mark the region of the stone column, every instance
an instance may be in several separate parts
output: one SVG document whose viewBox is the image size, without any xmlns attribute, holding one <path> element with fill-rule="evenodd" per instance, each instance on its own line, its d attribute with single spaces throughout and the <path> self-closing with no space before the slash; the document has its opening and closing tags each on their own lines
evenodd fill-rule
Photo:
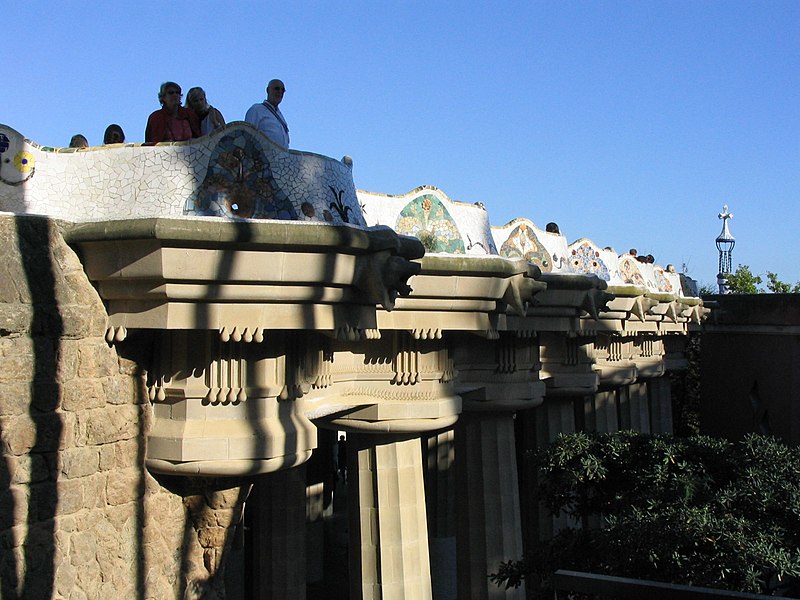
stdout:
<svg viewBox="0 0 800 600">
<path fill-rule="evenodd" d="M 616 432 L 619 428 L 619 422 L 617 412 L 616 394 L 613 390 L 597 391 L 593 396 L 594 412 L 594 428 L 590 431 L 595 431 L 599 433 L 611 433 Z"/>
<path fill-rule="evenodd" d="M 433 595 L 436 600 L 457 600 L 456 551 L 456 513 L 455 434 L 453 428 L 449 430 L 423 438 L 422 443 L 426 460 L 425 483 Z"/>
<path fill-rule="evenodd" d="M 241 512 L 250 487 L 237 478 L 224 479 L 204 478 L 187 478 L 183 500 L 193 531 L 187 531 L 185 535 L 186 555 L 184 559 L 186 592 L 183 597 L 187 600 L 197 600 L 225 596 L 225 573 L 226 561 L 232 546 L 234 530 L 241 517 Z"/>
<path fill-rule="evenodd" d="M 384 434 L 352 434 L 348 435 L 348 473 L 350 533 L 350 597 L 356 600 L 432 599 L 432 594 L 424 492 L 422 456 L 419 437 Z"/>
<path fill-rule="evenodd" d="M 671 382 L 668 376 L 663 376 L 648 381 L 648 390 L 650 406 L 650 416 L 652 433 L 673 433 L 672 406 Z"/>
<path fill-rule="evenodd" d="M 486 413 L 464 413 L 456 426 L 456 454 L 458 498 L 457 507 L 458 530 L 457 549 L 458 573 L 458 597 L 474 600 L 503 599 L 525 599 L 524 587 L 506 590 L 490 582 L 487 575 L 496 571 L 501 561 L 520 559 L 523 555 L 513 413 Z"/>
<path fill-rule="evenodd" d="M 248 597 L 275 600 L 306 600 L 306 466 L 301 466 L 257 477 L 253 491 L 246 508 L 250 529 L 250 568 L 247 577 L 250 590 Z"/>
<path fill-rule="evenodd" d="M 647 392 L 648 382 L 639 382 L 628 385 L 628 394 L 630 413 L 630 428 L 641 433 L 650 433 L 650 416 Z"/>
</svg>

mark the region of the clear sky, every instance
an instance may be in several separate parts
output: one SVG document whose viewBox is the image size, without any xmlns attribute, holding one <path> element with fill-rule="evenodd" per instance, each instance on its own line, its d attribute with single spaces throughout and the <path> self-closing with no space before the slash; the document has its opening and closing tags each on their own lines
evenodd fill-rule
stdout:
<svg viewBox="0 0 800 600">
<path fill-rule="evenodd" d="M 454 200 L 484 203 L 495 226 L 525 216 L 541 227 L 555 220 L 570 242 L 583 236 L 622 252 L 632 247 L 664 264 L 686 265 L 690 276 L 713 285 L 718 267 L 714 240 L 722 228 L 717 216 L 726 202 L 733 213 L 733 265 L 748 264 L 756 274 L 774 270 L 784 281 L 800 281 L 800 253 L 796 246 L 800 216 L 800 1 L 679 0 L 506 2 L 336 2 L 231 2 L 181 1 L 95 2 L 30 0 L 4 3 L 0 10 L 0 120 L 41 145 L 65 146 L 78 131 L 98 145 L 109 122 L 121 123 L 128 141 L 142 141 L 147 115 L 158 108 L 157 89 L 164 80 L 176 80 L 185 91 L 198 84 L 228 121 L 241 120 L 250 104 L 263 100 L 266 81 L 279 76 L 288 88 L 281 108 L 291 128 L 292 147 L 336 157 L 352 155 L 357 188 L 398 195 L 421 185 L 436 185 Z"/>
</svg>

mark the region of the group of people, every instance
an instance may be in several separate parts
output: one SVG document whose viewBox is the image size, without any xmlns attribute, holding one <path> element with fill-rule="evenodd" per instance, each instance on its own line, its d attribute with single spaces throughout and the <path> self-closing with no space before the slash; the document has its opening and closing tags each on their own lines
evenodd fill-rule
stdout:
<svg viewBox="0 0 800 600">
<path fill-rule="evenodd" d="M 111 124 L 105 129 L 103 145 L 106 145 L 118 143 L 123 143 L 125 140 L 125 136 L 122 127 L 117 124 Z M 87 138 L 81 134 L 72 135 L 69 146 L 71 148 L 87 148 L 89 145 Z"/>
<path fill-rule="evenodd" d="M 629 254 L 635 258 L 638 262 L 648 264 L 654 264 L 655 262 L 654 256 L 652 254 L 644 255 L 638 255 L 638 251 L 634 248 L 629 249 Z"/>
<path fill-rule="evenodd" d="M 184 141 L 203 136 L 225 125 L 225 120 L 220 111 L 209 104 L 204 90 L 200 87 L 193 87 L 187 93 L 185 106 L 181 106 L 182 90 L 176 82 L 167 81 L 160 86 L 158 97 L 161 107 L 149 116 L 145 131 L 145 143 Z M 282 100 L 286 90 L 282 81 L 273 78 L 266 87 L 266 98 L 263 102 L 255 104 L 246 112 L 245 121 L 255 126 L 274 142 L 285 148 L 289 147 L 289 129 L 285 119 L 278 107 Z M 116 124 L 111 124 L 105 131 L 104 144 L 122 143 L 126 140 L 122 128 Z M 80 148 L 89 146 L 88 140 L 81 134 L 76 134 L 70 141 L 70 148 Z"/>
</svg>

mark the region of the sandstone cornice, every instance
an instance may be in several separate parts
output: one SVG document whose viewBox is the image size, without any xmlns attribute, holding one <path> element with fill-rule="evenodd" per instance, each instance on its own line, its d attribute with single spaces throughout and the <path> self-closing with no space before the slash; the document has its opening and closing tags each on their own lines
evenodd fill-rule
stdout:
<svg viewBox="0 0 800 600">
<path fill-rule="evenodd" d="M 258 341 L 265 329 L 304 329 L 333 332 L 375 330 L 375 304 L 392 311 L 397 296 L 410 294 L 408 279 L 421 269 L 414 260 L 425 254 L 420 242 L 384 227 L 358 228 L 346 225 L 272 221 L 228 221 L 196 218 L 192 219 L 142 219 L 63 226 L 66 238 L 83 252 L 86 271 L 109 306 L 109 340 L 120 341 L 128 329 L 214 329 Z"/>
<path fill-rule="evenodd" d="M 524 315 L 535 296 L 546 289 L 546 285 L 536 280 L 541 274 L 538 268 L 521 259 L 512 259 L 495 256 L 426 255 L 419 262 L 422 270 L 409 281 L 414 292 L 397 300 L 395 311 L 390 314 L 382 311 L 377 314 L 380 329 L 406 330 L 418 338 L 438 338 L 450 331 L 470 332 L 491 339 L 496 339 L 507 310 Z"/>
</svg>

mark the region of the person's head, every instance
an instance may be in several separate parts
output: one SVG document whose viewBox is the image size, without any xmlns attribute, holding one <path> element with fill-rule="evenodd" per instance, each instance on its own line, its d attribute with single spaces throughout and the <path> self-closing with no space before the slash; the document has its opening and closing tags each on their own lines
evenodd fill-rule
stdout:
<svg viewBox="0 0 800 600">
<path fill-rule="evenodd" d="M 186 99 L 186 107 L 189 108 L 199 115 L 205 114 L 209 108 L 204 90 L 200 87 L 193 87 L 187 92 Z"/>
<path fill-rule="evenodd" d="M 87 139 L 84 135 L 80 134 L 74 134 L 71 139 L 69 145 L 70 148 L 86 148 L 90 146 Z"/>
<path fill-rule="evenodd" d="M 172 111 L 176 110 L 180 105 L 182 95 L 181 88 L 177 83 L 168 81 L 161 84 L 161 86 L 158 94 L 158 98 L 162 106 Z"/>
<path fill-rule="evenodd" d="M 277 79 L 273 79 L 268 84 L 266 90 L 267 96 L 267 100 L 273 107 L 278 107 L 283 98 L 286 89 L 282 81 Z"/>
<path fill-rule="evenodd" d="M 555 222 L 551 222 L 546 225 L 546 232 L 551 233 L 560 234 L 559 226 Z"/>
<path fill-rule="evenodd" d="M 116 124 L 111 124 L 106 128 L 104 135 L 104 144 L 124 143 L 125 139 L 124 133 L 120 125 Z"/>
<path fill-rule="evenodd" d="M 636 248 L 632 248 L 629 250 L 629 254 L 634 257 L 636 257 L 638 253 Z"/>
</svg>

